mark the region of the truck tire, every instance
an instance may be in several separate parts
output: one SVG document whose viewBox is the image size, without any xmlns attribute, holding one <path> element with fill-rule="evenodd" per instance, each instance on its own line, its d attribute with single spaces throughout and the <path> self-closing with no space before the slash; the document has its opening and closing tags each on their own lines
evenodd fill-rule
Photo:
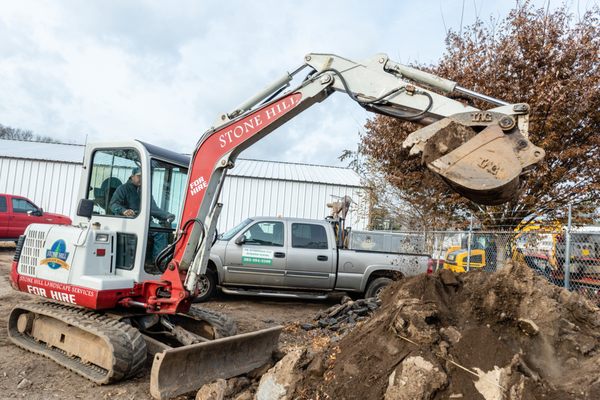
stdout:
<svg viewBox="0 0 600 400">
<path fill-rule="evenodd" d="M 365 298 L 378 297 L 382 289 L 394 281 L 390 278 L 384 277 L 380 277 L 373 280 L 369 283 L 367 288 L 365 292 Z"/>
<path fill-rule="evenodd" d="M 207 300 L 212 297 L 216 293 L 217 287 L 217 276 L 215 272 L 211 270 L 207 270 L 206 274 L 199 277 L 199 281 L 198 285 L 199 287 L 199 291 L 198 296 L 193 299 L 192 303 L 198 303 L 203 302 Z"/>
</svg>

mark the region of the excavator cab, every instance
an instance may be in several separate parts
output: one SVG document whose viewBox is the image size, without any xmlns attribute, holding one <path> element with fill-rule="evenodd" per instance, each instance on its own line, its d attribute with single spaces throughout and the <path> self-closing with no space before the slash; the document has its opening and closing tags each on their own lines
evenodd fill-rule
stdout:
<svg viewBox="0 0 600 400">
<path fill-rule="evenodd" d="M 174 239 L 174 235 L 180 216 L 187 179 L 189 157 L 139 141 L 134 142 L 96 145 L 88 146 L 86 158 L 87 172 L 83 178 L 87 181 L 80 186 L 89 189 L 80 193 L 80 198 L 93 201 L 93 211 L 90 219 L 78 216 L 75 223 L 90 224 L 97 230 L 114 231 L 115 273 L 128 275 L 138 282 L 156 278 L 164 267 L 155 262 L 158 256 Z"/>
<path fill-rule="evenodd" d="M 87 144 L 79 190 L 79 202 L 89 204 L 87 213 L 78 212 L 71 226 L 33 224 L 28 227 L 18 252 L 24 255 L 13 268 L 13 283 L 22 291 L 29 292 L 31 287 L 53 287 L 57 289 L 38 291 L 45 297 L 61 299 L 68 298 L 71 303 L 97 310 L 118 308 L 122 299 L 140 292 L 145 282 L 159 279 L 161 273 L 154 263 L 157 254 L 173 240 L 185 191 L 189 161 L 188 157 L 138 141 Z"/>
</svg>

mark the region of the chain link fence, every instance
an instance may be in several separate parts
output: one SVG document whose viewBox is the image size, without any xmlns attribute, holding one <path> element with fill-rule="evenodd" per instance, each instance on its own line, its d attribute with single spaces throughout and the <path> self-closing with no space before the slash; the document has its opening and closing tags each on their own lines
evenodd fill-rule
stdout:
<svg viewBox="0 0 600 400">
<path fill-rule="evenodd" d="M 554 284 L 580 293 L 600 305 L 600 227 L 551 229 L 533 225 L 523 231 L 484 231 L 478 230 L 419 232 L 378 231 L 374 232 L 352 232 L 349 248 L 377 251 L 419 253 L 430 254 L 434 261 L 434 269 L 438 270 L 444 268 L 460 273 L 475 270 L 492 272 L 501 268 L 510 260 L 523 262 L 536 273 Z"/>
</svg>

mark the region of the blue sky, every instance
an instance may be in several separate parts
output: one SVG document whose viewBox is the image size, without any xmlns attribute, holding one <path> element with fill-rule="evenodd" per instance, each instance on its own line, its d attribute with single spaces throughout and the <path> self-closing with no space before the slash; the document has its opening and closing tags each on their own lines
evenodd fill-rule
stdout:
<svg viewBox="0 0 600 400">
<path fill-rule="evenodd" d="M 502 19 L 516 2 L 512 1 L 459 0 L 319 1 L 284 2 L 280 0 L 232 1 L 26 1 L 0 0 L 0 94 L 0 123 L 71 142 L 139 139 L 182 152 L 191 152 L 199 136 L 211 126 L 220 113 L 229 111 L 276 78 L 300 65 L 305 54 L 311 52 L 333 53 L 359 61 L 382 51 L 401 63 L 433 63 L 443 54 L 446 30 L 472 23 L 477 15 L 485 21 L 492 17 Z M 341 165 L 337 158 L 344 149 L 355 149 L 368 113 L 340 94 L 335 94 L 282 127 L 243 153 L 241 157 L 337 165 Z M 573 0 L 566 2 L 576 14 L 596 4 L 597 0 Z M 548 2 L 540 0 L 533 3 L 541 6 Z"/>
</svg>

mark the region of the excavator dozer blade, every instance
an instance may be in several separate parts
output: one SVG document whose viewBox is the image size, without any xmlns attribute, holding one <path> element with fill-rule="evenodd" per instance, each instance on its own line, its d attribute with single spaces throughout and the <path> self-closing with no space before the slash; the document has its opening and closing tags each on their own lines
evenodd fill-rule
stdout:
<svg viewBox="0 0 600 400">
<path fill-rule="evenodd" d="M 543 159 L 545 153 L 542 149 L 534 145 L 515 128 L 507 132 L 503 130 L 496 124 L 490 125 L 478 133 L 471 127 L 449 119 L 445 119 L 407 137 L 404 147 L 413 147 L 411 153 L 422 152 L 423 162 L 429 169 L 440 176 L 458 193 L 479 204 L 488 205 L 498 205 L 516 198 L 520 187 L 520 177 L 527 168 Z"/>
<path fill-rule="evenodd" d="M 150 392 L 155 399 L 168 399 L 186 393 L 199 390 L 204 384 L 212 382 L 218 379 L 227 379 L 250 371 L 270 361 L 273 353 L 277 346 L 282 327 L 278 326 L 261 330 L 213 340 L 207 342 L 169 349 L 155 355 L 151 371 Z"/>
</svg>

